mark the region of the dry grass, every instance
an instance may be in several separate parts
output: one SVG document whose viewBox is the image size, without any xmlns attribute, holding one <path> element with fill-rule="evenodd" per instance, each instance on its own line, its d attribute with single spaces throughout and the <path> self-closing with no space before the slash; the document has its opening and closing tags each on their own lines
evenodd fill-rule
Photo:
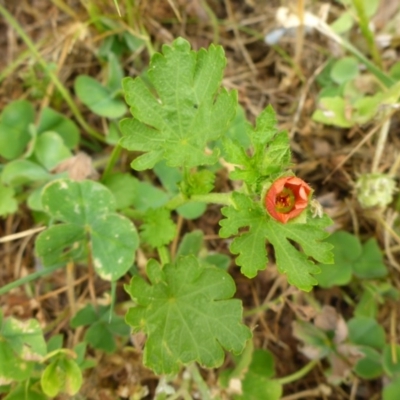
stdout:
<svg viewBox="0 0 400 400">
<path fill-rule="evenodd" d="M 360 208 L 354 196 L 353 187 L 357 174 L 371 170 L 376 150 L 376 135 L 367 133 L 375 129 L 379 121 L 366 127 L 347 130 L 323 126 L 311 121 L 311 115 L 315 108 L 318 89 L 315 80 L 330 53 L 337 50 L 329 40 L 316 33 L 298 32 L 297 36 L 284 38 L 278 50 L 266 45 L 262 37 L 276 27 L 275 15 L 278 7 L 286 1 L 236 0 L 166 0 L 118 1 L 123 19 L 118 18 L 114 4 L 109 0 L 19 0 L 2 2 L 34 43 L 44 61 L 52 63 L 61 82 L 71 93 L 74 78 L 80 74 L 88 74 L 100 80 L 104 79 L 104 70 L 97 54 L 100 43 L 111 32 L 101 32 L 96 26 L 96 18 L 108 18 L 115 22 L 115 31 L 128 30 L 150 42 L 122 58 L 126 75 L 137 76 L 146 65 L 152 52 L 179 36 L 187 38 L 195 49 L 216 41 L 224 46 L 228 62 L 223 85 L 239 91 L 239 100 L 251 121 L 270 103 L 277 112 L 280 128 L 290 131 L 296 173 L 312 185 L 317 196 L 335 222 L 335 227 L 366 237 L 375 237 L 386 251 L 388 264 L 392 269 L 392 284 L 400 290 L 398 255 L 400 250 L 399 238 L 393 230 L 394 218 L 392 214 L 367 213 Z M 242 298 L 246 311 L 266 304 L 266 310 L 247 316 L 246 321 L 254 330 L 255 346 L 270 349 L 276 358 L 277 376 L 285 376 L 301 368 L 308 361 L 298 352 L 298 342 L 293 338 L 291 324 L 295 318 L 307 318 L 308 302 L 306 296 L 290 287 L 274 266 L 270 266 L 253 280 L 248 280 L 232 269 L 238 288 L 237 297 Z M 33 100 L 38 111 L 48 104 L 72 117 L 72 112 L 51 80 L 47 80 L 36 59 L 13 29 L 0 18 L 0 75 L 0 110 L 14 100 L 24 98 Z M 33 286 L 19 288 L 0 299 L 0 303 L 5 314 L 23 318 L 36 317 L 49 334 L 64 333 L 68 345 L 76 344 L 82 337 L 82 330 L 72 331 L 68 326 L 69 307 L 67 282 L 64 272 L 58 272 L 50 277 L 36 282 Z M 140 350 L 128 351 L 121 347 L 116 354 L 108 355 L 92 352 L 91 356 L 97 360 L 97 367 L 87 373 L 82 391 L 85 399 L 111 400 L 139 391 L 141 386 L 148 386 L 152 394 L 158 379 L 141 365 Z M 335 400 L 378 399 L 382 382 L 351 380 L 348 385 L 329 387 L 330 394 L 320 388 L 326 381 L 323 372 L 324 365 L 320 365 L 302 379 L 285 387 L 285 399 L 330 399 Z M 0 244 L 0 286 L 33 272 L 36 262 L 33 253 L 34 232 Z M 211 207 L 199 221 L 182 223 L 181 233 L 197 228 L 204 230 L 209 248 L 226 251 L 226 243 L 217 238 L 219 212 L 217 207 Z M 384 146 L 384 154 L 376 167 L 381 171 L 389 171 L 400 151 L 399 120 L 394 114 Z M 0 222 L 0 238 L 36 228 L 27 209 L 22 209 Z M 323 304 L 333 304 L 339 312 L 348 317 L 352 314 L 343 296 L 352 296 L 350 289 L 315 290 L 314 297 Z M 78 269 L 75 273 L 72 292 L 78 307 L 90 300 L 87 271 Z M 399 312 L 398 306 L 389 304 L 380 311 L 379 322 L 390 331 L 390 317 Z M 98 132 L 103 130 L 102 121 L 79 104 L 79 109 L 87 123 Z M 317 14 L 321 7 L 319 2 L 299 2 L 291 4 L 300 14 L 306 9 Z M 98 302 L 106 301 L 107 284 L 94 279 L 94 294 Z M 203 375 L 210 387 L 216 387 L 218 374 L 214 371 L 203 371 Z M 339 15 L 342 10 L 332 3 L 329 16 Z M 117 298 L 122 302 L 127 299 L 120 282 Z M 220 176 L 220 186 L 227 185 L 225 176 Z M 88 139 L 87 132 L 82 128 L 83 135 Z M 104 148 L 103 153 L 107 154 L 111 149 Z M 83 145 L 80 150 L 91 151 Z M 179 376 L 174 383 L 179 385 Z"/>
</svg>

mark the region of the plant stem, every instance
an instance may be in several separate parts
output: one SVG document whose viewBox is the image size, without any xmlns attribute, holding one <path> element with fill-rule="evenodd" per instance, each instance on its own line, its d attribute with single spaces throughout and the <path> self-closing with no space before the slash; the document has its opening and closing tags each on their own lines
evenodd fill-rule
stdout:
<svg viewBox="0 0 400 400">
<path fill-rule="evenodd" d="M 158 254 L 162 265 L 168 264 L 170 261 L 170 256 L 166 246 L 162 246 L 157 248 Z"/>
<path fill-rule="evenodd" d="M 284 385 L 295 381 L 298 380 L 307 374 L 318 364 L 319 360 L 312 360 L 302 368 L 294 373 L 290 375 L 277 379 L 276 380 L 279 384 Z"/>
<path fill-rule="evenodd" d="M 122 150 L 121 146 L 118 143 L 113 149 L 112 153 L 108 159 L 108 161 L 101 178 L 103 180 L 107 178 L 111 172 L 117 161 L 120 155 Z"/>
<path fill-rule="evenodd" d="M 188 203 L 195 202 L 211 203 L 215 204 L 224 205 L 232 205 L 232 195 L 229 191 L 229 193 L 212 193 L 197 195 L 193 195 L 189 198 L 185 198 L 181 193 L 177 195 L 168 201 L 165 207 L 170 210 L 174 210 L 180 206 Z"/>
<path fill-rule="evenodd" d="M 31 274 L 10 283 L 0 288 L 0 295 L 3 295 L 8 292 L 14 289 L 15 288 L 28 283 L 39 278 L 50 274 L 56 270 L 60 268 L 65 266 L 65 264 L 58 264 L 58 265 L 47 267 Z"/>
<path fill-rule="evenodd" d="M 393 78 L 388 75 L 366 57 L 354 46 L 349 42 L 334 32 L 332 28 L 322 20 L 315 18 L 315 28 L 320 32 L 333 40 L 347 50 L 356 57 L 359 61 L 363 63 L 370 72 L 387 88 L 393 86 L 395 82 Z"/>
<path fill-rule="evenodd" d="M 231 378 L 237 378 L 241 380 L 242 380 L 248 369 L 251 363 L 253 356 L 254 346 L 253 341 L 251 338 L 247 343 L 245 348 L 241 356 L 239 361 L 230 375 Z"/>
<path fill-rule="evenodd" d="M 203 400 L 211 400 L 209 389 L 202 376 L 201 375 L 197 366 L 194 362 L 193 365 L 192 363 L 188 368 L 188 369 L 193 379 L 197 385 L 197 387 L 200 393 L 200 398 Z"/>
<path fill-rule="evenodd" d="M 19 24 L 9 12 L 0 4 L 0 14 L 2 14 L 4 18 L 15 30 L 28 47 L 31 52 L 36 58 L 39 63 L 49 76 L 65 101 L 67 103 L 76 119 L 83 128 L 93 137 L 102 142 L 106 141 L 105 140 L 103 135 L 87 124 L 71 96 L 69 92 L 64 86 L 53 71 L 50 70 L 46 62 L 42 57 L 40 53 L 37 49 L 34 44 Z"/>
<path fill-rule="evenodd" d="M 375 63 L 382 70 L 382 61 L 372 32 L 369 27 L 369 20 L 366 14 L 365 10 L 364 1 L 362 0 L 353 0 L 353 4 L 356 10 L 359 20 L 359 25 L 362 33 L 367 42 L 370 52 Z"/>
<path fill-rule="evenodd" d="M 123 215 L 124 215 L 131 219 L 135 219 L 142 220 L 144 215 L 144 211 L 137 210 L 132 208 L 126 208 L 120 211 Z"/>
</svg>

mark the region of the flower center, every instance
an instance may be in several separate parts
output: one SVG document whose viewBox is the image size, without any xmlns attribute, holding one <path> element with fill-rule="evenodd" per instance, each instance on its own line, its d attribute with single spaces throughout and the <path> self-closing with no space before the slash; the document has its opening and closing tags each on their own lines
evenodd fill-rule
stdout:
<svg viewBox="0 0 400 400">
<path fill-rule="evenodd" d="M 277 212 L 283 213 L 287 213 L 291 211 L 294 207 L 295 203 L 295 197 L 291 189 L 284 187 L 286 188 L 283 188 L 282 192 L 277 195 L 275 202 L 275 208 Z"/>
</svg>

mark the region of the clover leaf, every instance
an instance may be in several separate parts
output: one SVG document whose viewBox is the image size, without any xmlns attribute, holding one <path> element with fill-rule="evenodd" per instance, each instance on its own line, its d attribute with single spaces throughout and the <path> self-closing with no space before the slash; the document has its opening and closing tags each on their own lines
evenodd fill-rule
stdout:
<svg viewBox="0 0 400 400">
<path fill-rule="evenodd" d="M 45 211 L 53 218 L 64 223 L 52 226 L 38 236 L 36 243 L 36 251 L 46 267 L 60 262 L 77 261 L 82 260 L 86 254 L 86 249 L 90 246 L 95 270 L 104 280 L 116 280 L 126 273 L 132 264 L 139 240 L 137 232 L 133 224 L 126 218 L 114 212 L 115 208 L 114 196 L 105 186 L 93 181 L 83 181 L 77 182 L 67 179 L 59 179 L 50 183 L 43 189 L 42 202 Z"/>
<path fill-rule="evenodd" d="M 7 105 L 3 110 L 0 116 L 0 156 L 8 160 L 11 160 L 21 156 L 31 138 L 29 131 L 29 126 L 34 123 L 35 114 L 33 105 L 25 100 L 17 100 Z"/>
<path fill-rule="evenodd" d="M 184 166 L 189 168 L 201 165 L 216 163 L 220 151 L 215 148 L 210 155 L 206 153 L 207 143 L 216 140 L 227 131 L 230 121 L 236 116 L 237 97 L 236 92 L 228 92 L 220 86 L 226 61 L 222 47 L 211 45 L 208 50 L 201 49 L 197 52 L 190 50 L 190 43 L 179 37 L 170 46 L 164 45 L 162 54 L 157 53 L 151 59 L 148 78 L 154 89 L 150 89 L 141 77 L 124 79 L 123 84 L 126 100 L 130 107 L 134 118 L 121 121 L 121 130 L 125 136 L 121 140 L 121 145 L 130 150 L 141 151 L 145 153 L 134 160 L 131 165 L 133 169 L 142 170 L 151 168 L 164 158 L 169 166 Z"/>
<path fill-rule="evenodd" d="M 3 320 L 3 316 L 0 310 L 0 383 L 5 384 L 9 383 L 13 380 L 21 381 L 27 379 L 30 375 L 34 367 L 34 361 L 41 361 L 46 354 L 46 344 L 44 339 L 42 330 L 38 321 L 33 318 L 23 322 L 13 318 L 8 318 Z"/>
<path fill-rule="evenodd" d="M 235 235 L 244 228 L 248 227 L 247 231 L 240 233 L 232 242 L 230 246 L 231 252 L 239 255 L 236 260 L 243 274 L 250 278 L 254 277 L 258 270 L 265 270 L 268 260 L 266 249 L 266 241 L 274 246 L 276 262 L 280 273 L 286 273 L 289 283 L 305 291 L 311 290 L 312 286 L 318 283 L 312 275 L 318 273 L 320 269 L 312 259 L 326 264 L 334 262 L 331 251 L 332 245 L 322 242 L 329 234 L 323 229 L 332 223 L 326 215 L 321 218 L 309 218 L 306 223 L 294 223 L 283 224 L 272 219 L 258 202 L 253 201 L 248 195 L 234 192 L 232 196 L 233 205 L 221 209 L 222 213 L 226 218 L 221 221 L 220 236 L 224 238 Z M 303 251 L 299 251 L 291 242 L 299 243 Z"/>
<path fill-rule="evenodd" d="M 150 260 L 147 266 L 147 272 L 151 285 L 139 276 L 133 277 L 130 285 L 125 287 L 137 305 L 127 312 L 126 321 L 136 331 L 144 331 L 148 337 L 144 351 L 144 364 L 152 369 L 158 374 L 168 374 L 178 372 L 181 365 L 196 361 L 208 368 L 219 367 L 224 361 L 224 349 L 238 354 L 243 350 L 246 342 L 251 336 L 251 332 L 242 322 L 242 307 L 239 300 L 231 298 L 235 291 L 234 280 L 224 271 L 214 267 L 202 268 L 195 256 L 179 257 L 175 264 L 167 264 L 163 268 L 154 260 Z"/>
</svg>

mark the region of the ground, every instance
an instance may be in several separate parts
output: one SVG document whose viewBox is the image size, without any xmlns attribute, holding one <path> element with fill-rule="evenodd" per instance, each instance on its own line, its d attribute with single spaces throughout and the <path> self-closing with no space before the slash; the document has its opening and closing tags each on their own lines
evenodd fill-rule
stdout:
<svg viewBox="0 0 400 400">
<path fill-rule="evenodd" d="M 74 95 L 73 82 L 78 75 L 86 74 L 100 81 L 105 79 L 104 60 L 98 55 L 105 37 L 126 31 L 145 41 L 134 53 L 121 54 L 122 66 L 126 76 L 137 76 L 147 65 L 152 51 L 159 51 L 163 43 L 171 43 L 178 35 L 186 38 L 195 50 L 215 42 L 223 46 L 228 61 L 222 85 L 230 90 L 235 89 L 247 117 L 252 123 L 267 105 L 272 105 L 277 114 L 279 129 L 288 131 L 290 137 L 294 172 L 313 188 L 315 197 L 333 221 L 331 231 L 343 230 L 359 237 L 363 242 L 370 238 L 376 239 L 385 256 L 384 260 L 389 270 L 388 282 L 396 289 L 400 289 L 398 264 L 399 242 L 396 204 L 386 209 L 362 209 L 355 191 L 355 183 L 360 174 L 370 172 L 374 162 L 377 171 L 395 175 L 400 147 L 398 117 L 392 112 L 388 134 L 383 143 L 383 155 L 377 155 L 377 136 L 370 131 L 380 129 L 382 120 L 379 116 L 365 123 L 344 127 L 322 124 L 311 118 L 317 108 L 321 85 L 316 80 L 333 54 L 340 59 L 347 52 L 331 39 L 314 29 L 294 29 L 272 45 L 265 42 L 265 36 L 282 27 L 282 21 L 277 21 L 278 7 L 287 7 L 301 17 L 307 12 L 332 22 L 344 12 L 344 7 L 336 2 L 236 0 L 166 0 L 118 1 L 122 19 L 118 15 L 113 0 L 18 0 L 0 2 L 19 24 L 34 46 L 30 48 L 7 18 L 0 18 L 0 110 L 16 99 L 30 99 L 38 111 L 49 105 L 73 119 L 75 116 L 41 66 L 37 56 L 51 65 L 62 84 L 69 90 L 86 123 L 102 133 L 103 120 L 89 111 Z M 275 358 L 276 377 L 283 377 L 299 371 L 310 360 L 298 350 L 302 343 L 293 334 L 292 323 L 296 320 L 310 320 L 316 315 L 312 303 L 333 307 L 346 321 L 353 316 L 357 295 L 351 285 L 315 289 L 311 295 L 294 289 L 272 263 L 254 279 L 246 279 L 231 262 L 230 272 L 237 285 L 236 297 L 243 300 L 246 324 L 253 330 L 255 347 L 269 349 Z M 41 323 L 47 336 L 64 333 L 66 347 L 78 343 L 83 334 L 82 329 L 72 330 L 69 325 L 68 285 L 64 271 L 57 271 L 49 277 L 37 280 L 34 286 L 22 286 L 0 297 L 0 302 L 4 315 L 24 319 L 34 317 Z M 128 397 L 147 385 L 149 392 L 145 399 L 153 398 L 159 378 L 142 366 L 140 349 L 119 345 L 117 351 L 111 354 L 90 350 L 90 356 L 96 360 L 96 366 L 85 373 L 81 398 L 105 400 Z M 34 239 L 38 225 L 22 200 L 18 211 L 0 220 L 0 237 L 8 238 L 15 233 L 29 231 L 22 239 L 3 241 L 0 246 L 0 287 L 35 271 Z M 324 360 L 302 378 L 284 386 L 283 399 L 379 399 L 387 377 L 368 380 L 352 377 L 340 385 L 329 384 L 324 372 L 329 364 Z M 218 237 L 220 206 L 210 206 L 202 217 L 191 221 L 176 219 L 181 235 L 199 228 L 204 232 L 208 249 L 229 254 L 228 242 Z M 93 287 L 88 287 L 86 270 L 82 267 L 76 270 L 74 296 L 77 304 L 95 296 L 99 304 L 108 302 L 109 284 L 99 279 L 93 279 Z M 398 324 L 391 328 L 391 318 L 400 311 L 397 302 L 386 301 L 379 308 L 376 319 L 385 330 L 388 342 L 399 334 Z M 113 147 L 105 145 L 96 149 L 86 137 L 85 129 L 81 126 L 83 140 L 78 149 L 91 155 L 100 171 Z M 381 7 L 374 17 L 377 36 L 398 12 L 386 13 L 389 1 L 381 1 Z M 390 48 L 382 49 L 383 70 L 388 71 L 395 61 L 399 51 L 394 34 Z M 118 313 L 124 313 L 128 296 L 122 288 L 130 279 L 122 278 L 117 287 Z M 368 47 L 356 26 L 349 34 L 349 40 L 369 57 Z M 200 370 L 210 389 L 217 386 L 218 370 Z M 218 175 L 217 188 L 224 192 L 233 189 L 225 172 Z M 122 171 L 129 171 L 129 157 L 123 153 L 117 165 Z M 171 384 L 179 387 L 183 379 L 180 374 Z M 264 304 L 268 305 L 262 313 L 250 311 Z M 154 176 L 143 174 L 147 180 L 157 183 Z M 228 356 L 222 369 L 233 362 Z M 105 18 L 110 27 L 104 30 Z"/>
</svg>

